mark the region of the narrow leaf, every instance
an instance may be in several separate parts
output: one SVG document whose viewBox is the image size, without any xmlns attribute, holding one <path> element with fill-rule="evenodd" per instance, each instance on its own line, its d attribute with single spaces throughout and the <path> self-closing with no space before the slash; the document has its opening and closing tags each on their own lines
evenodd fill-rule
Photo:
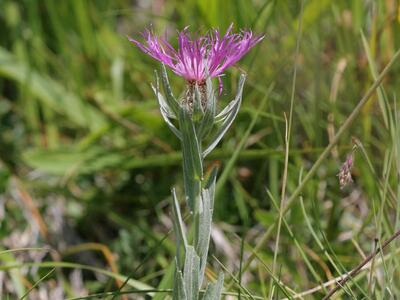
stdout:
<svg viewBox="0 0 400 300">
<path fill-rule="evenodd" d="M 151 84 L 152 89 L 158 100 L 161 107 L 166 111 L 168 118 L 175 118 L 176 120 L 176 115 L 171 108 L 167 102 L 164 98 L 160 91 L 159 84 L 159 80 L 157 72 L 155 70 L 156 85 Z"/>
<path fill-rule="evenodd" d="M 168 104 L 172 110 L 175 114 L 176 115 L 178 115 L 179 109 L 179 104 L 175 97 L 173 95 L 172 90 L 170 86 L 168 78 L 166 69 L 164 64 L 161 64 L 161 77 L 164 90 L 164 91 L 166 95 L 166 100 Z"/>
<path fill-rule="evenodd" d="M 236 99 L 236 98 L 230 102 L 216 117 L 215 115 L 215 123 L 220 123 L 224 121 L 227 117 L 235 108 L 239 99 Z"/>
<path fill-rule="evenodd" d="M 234 105 L 224 120 L 221 126 L 217 131 L 211 141 L 208 147 L 204 150 L 203 154 L 203 158 L 207 156 L 217 145 L 229 128 L 233 122 L 239 110 L 242 98 L 242 96 L 243 88 L 246 77 L 244 74 L 242 74 L 239 81 L 239 85 L 238 89 L 237 94 L 234 101 Z"/>
<path fill-rule="evenodd" d="M 183 165 L 184 179 L 185 191 L 189 207 L 193 211 L 197 209 L 195 204 L 200 193 L 202 176 L 202 158 L 200 152 L 200 146 L 196 134 L 193 122 L 189 113 L 185 107 L 181 107 L 179 114 L 179 122 L 182 135 L 182 147 Z"/>
<path fill-rule="evenodd" d="M 225 120 L 226 118 L 234 108 L 238 100 L 235 96 L 235 99 L 233 100 L 227 105 L 225 107 L 215 118 L 215 122 L 218 123 L 219 123 Z M 243 77 L 243 74 L 242 75 Z M 240 83 L 239 84 L 240 86 Z"/>
<path fill-rule="evenodd" d="M 223 286 L 224 276 L 222 272 L 220 272 L 216 283 L 212 284 L 208 284 L 203 300 L 218 300 L 221 298 L 222 290 Z"/>
<path fill-rule="evenodd" d="M 218 167 L 216 166 L 214 166 L 208 179 L 205 185 L 205 189 L 206 189 L 209 191 L 211 203 L 210 206 L 212 209 L 214 206 L 214 201 L 215 191 L 216 179 L 218 171 Z"/>
<path fill-rule="evenodd" d="M 183 277 L 186 290 L 186 294 L 190 300 L 194 300 L 198 299 L 199 289 L 200 286 L 199 281 L 200 258 L 197 255 L 193 246 L 188 246 L 186 253 L 184 269 Z"/>
<path fill-rule="evenodd" d="M 181 140 L 182 140 L 182 135 L 181 133 L 170 120 L 168 111 L 164 108 L 163 107 L 161 103 L 163 97 L 162 95 L 158 93 L 157 97 L 160 105 L 160 111 L 163 118 L 166 123 L 172 132 Z"/>
<path fill-rule="evenodd" d="M 209 190 L 203 189 L 201 197 L 201 202 L 200 221 L 199 235 L 198 240 L 196 247 L 196 251 L 200 258 L 200 270 L 199 274 L 200 278 L 199 277 L 200 284 L 202 283 L 207 262 L 207 258 L 211 233 L 212 219 L 213 208 L 211 206 L 212 200 L 210 199 L 210 195 Z"/>
<path fill-rule="evenodd" d="M 211 80 L 209 77 L 206 84 L 207 90 L 206 96 L 207 94 L 206 105 L 204 115 L 201 122 L 198 130 L 197 131 L 199 139 L 201 140 L 206 136 L 208 135 L 214 124 L 215 113 L 216 107 L 216 99 Z"/>
<path fill-rule="evenodd" d="M 182 273 L 178 268 L 177 261 L 176 263 L 176 267 L 174 283 L 173 296 L 173 300 L 185 300 L 189 299 L 187 297 L 185 283 L 183 278 Z"/>
<path fill-rule="evenodd" d="M 158 72 L 155 72 L 156 82 L 156 86 L 152 85 L 152 88 L 155 95 L 159 103 L 160 109 L 161 114 L 164 120 L 172 132 L 180 139 L 182 139 L 181 133 L 180 132 L 171 121 L 170 118 L 176 118 L 176 114 L 173 110 L 165 100 L 164 96 L 160 93 L 159 86 L 159 79 L 157 73 Z"/>
<path fill-rule="evenodd" d="M 185 227 L 180 210 L 179 203 L 177 198 L 175 189 L 173 187 L 172 191 L 173 199 L 173 217 L 174 233 L 175 231 L 177 241 L 176 245 L 177 251 L 176 255 L 178 267 L 181 268 L 182 266 L 180 251 L 180 246 L 183 241 L 184 248 L 186 253 L 186 250 L 188 245 L 185 232 Z"/>
</svg>

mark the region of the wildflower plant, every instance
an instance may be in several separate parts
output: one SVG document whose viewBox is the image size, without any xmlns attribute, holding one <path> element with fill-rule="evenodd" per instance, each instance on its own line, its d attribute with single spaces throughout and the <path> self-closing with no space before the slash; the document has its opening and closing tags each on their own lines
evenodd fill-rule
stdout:
<svg viewBox="0 0 400 300">
<path fill-rule="evenodd" d="M 156 71 L 156 84 L 152 88 L 158 100 L 162 117 L 171 130 L 180 139 L 182 147 L 184 190 L 187 204 L 193 219 L 193 239 L 189 241 L 176 192 L 173 187 L 172 192 L 173 223 L 176 236 L 176 256 L 175 260 L 176 268 L 173 292 L 173 299 L 186 300 L 200 299 L 200 292 L 203 282 L 210 240 L 217 169 L 214 168 L 208 178 L 204 177 L 203 164 L 206 157 L 217 145 L 232 124 L 240 108 L 244 83 L 246 78 L 245 74 L 241 74 L 235 98 L 221 111 L 217 113 L 217 94 L 213 86 L 212 78 L 219 78 L 219 95 L 222 89 L 221 76 L 226 69 L 236 63 L 255 45 L 262 40 L 264 36 L 256 36 L 250 31 L 245 30 L 238 33 L 232 33 L 232 24 L 222 37 L 218 30 L 210 30 L 206 35 L 192 38 L 186 28 L 178 34 L 178 48 L 176 49 L 165 39 L 158 37 L 147 29 L 143 34 L 145 44 L 129 37 L 129 40 L 150 56 L 161 62 L 161 79 L 164 95 L 161 93 L 158 75 Z M 167 76 L 166 65 L 174 72 L 185 79 L 187 83 L 186 90 L 178 100 L 174 95 Z M 220 300 L 223 284 L 223 275 L 221 271 L 215 284 L 208 284 L 202 299 L 213 300 Z"/>
</svg>

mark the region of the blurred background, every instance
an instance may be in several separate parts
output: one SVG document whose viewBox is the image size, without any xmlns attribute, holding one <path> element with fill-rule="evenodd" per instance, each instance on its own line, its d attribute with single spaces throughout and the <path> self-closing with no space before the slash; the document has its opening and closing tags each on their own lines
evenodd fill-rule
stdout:
<svg viewBox="0 0 400 300">
<path fill-rule="evenodd" d="M 220 109 L 234 96 L 240 72 L 248 73 L 242 108 L 235 122 L 221 143 L 206 162 L 206 169 L 217 163 L 220 167 L 214 216 L 215 223 L 207 276 L 211 281 L 221 268 L 226 274 L 226 289 L 236 294 L 240 289 L 237 284 L 228 284 L 232 275 L 239 279 L 251 296 L 242 290 L 242 299 L 267 299 L 272 287 L 276 291 L 274 299 L 285 298 L 284 288 L 293 297 L 352 269 L 375 247 L 374 240 L 383 241 L 399 226 L 400 164 L 399 96 L 400 62 L 395 65 L 379 91 L 375 94 L 303 191 L 302 196 L 285 218 L 280 239 L 280 250 L 276 263 L 281 284 L 270 283 L 276 231 L 261 249 L 251 268 L 242 274 L 239 266 L 278 215 L 273 199 L 279 202 L 284 162 L 285 115 L 289 114 L 298 24 L 301 17 L 303 30 L 300 41 L 287 188 L 289 196 L 329 142 L 378 74 L 400 46 L 400 6 L 397 0 L 356 1 L 336 0 L 306 0 L 302 9 L 301 1 L 223 0 L 154 1 L 136 0 L 97 1 L 83 0 L 56 1 L 0 0 L 0 295 L 5 299 L 37 299 L 89 299 L 87 295 L 116 291 L 128 276 L 132 278 L 124 290 L 172 288 L 172 261 L 175 253 L 170 212 L 170 188 L 176 185 L 182 194 L 180 143 L 163 122 L 151 87 L 158 64 L 127 40 L 128 35 L 140 40 L 140 32 L 150 26 L 161 35 L 166 34 L 176 46 L 175 33 L 187 26 L 194 33 L 204 33 L 211 28 L 225 29 L 233 22 L 235 31 L 246 28 L 266 35 L 265 39 L 223 77 L 224 89 L 219 101 Z M 348 299 L 390 299 L 391 295 L 399 295 L 400 260 L 395 243 L 376 262 L 376 272 L 365 272 L 340 292 Z M 337 174 L 355 142 L 358 146 L 354 156 L 353 182 L 341 190 Z M 164 299 L 167 293 L 158 293 L 148 296 L 131 292 L 117 299 Z M 184 90 L 183 80 L 169 72 L 175 95 Z M 327 288 L 311 291 L 305 299 L 321 299 Z M 112 299 L 103 293 L 95 299 Z"/>
</svg>

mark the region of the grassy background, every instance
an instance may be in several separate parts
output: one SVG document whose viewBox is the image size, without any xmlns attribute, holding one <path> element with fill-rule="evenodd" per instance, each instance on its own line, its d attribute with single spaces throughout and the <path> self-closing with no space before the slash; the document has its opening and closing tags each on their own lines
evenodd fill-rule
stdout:
<svg viewBox="0 0 400 300">
<path fill-rule="evenodd" d="M 370 252 L 400 227 L 400 139 L 399 110 L 400 62 L 395 64 L 383 83 L 306 185 L 283 221 L 276 253 L 277 229 L 257 252 L 257 257 L 246 272 L 240 272 L 241 261 L 245 262 L 265 231 L 277 220 L 285 162 L 285 117 L 289 112 L 295 64 L 297 68 L 286 193 L 289 197 L 374 80 L 400 46 L 400 6 L 397 0 L 363 1 L 307 0 L 302 11 L 300 1 L 239 0 L 235 1 L 194 0 L 184 1 L 78 1 L 27 1 L 0 0 L 0 262 L 0 292 L 5 299 L 19 299 L 27 293 L 31 299 L 62 299 L 115 291 L 127 275 L 132 277 L 124 289 L 171 289 L 171 264 L 174 254 L 173 234 L 167 235 L 171 228 L 170 186 L 182 187 L 179 143 L 161 119 L 151 87 L 158 64 L 127 41 L 126 35 L 136 36 L 151 24 L 156 32 L 172 35 L 189 24 L 193 32 L 204 32 L 213 27 L 224 30 L 233 22 L 236 30 L 250 28 L 257 33 L 266 33 L 266 38 L 237 65 L 226 72 L 220 108 L 233 97 L 241 69 L 248 73 L 243 105 L 233 126 L 206 163 L 206 168 L 219 163 L 220 171 L 214 219 L 213 242 L 207 275 L 212 280 L 219 269 L 226 270 L 226 292 L 239 293 L 243 299 L 293 298 L 352 269 Z M 394 242 L 374 260 L 374 267 L 364 271 L 339 292 L 346 299 L 388 299 L 400 295 L 400 274 L 399 243 Z M 336 175 L 355 141 L 358 145 L 353 172 L 354 183 L 341 190 Z M 308 294 L 304 299 L 320 299 L 333 284 Z M 170 78 L 177 94 L 184 88 L 184 81 L 171 74 Z M 297 38 L 301 42 L 296 65 L 294 60 Z M 124 296 L 133 299 L 144 297 L 132 292 Z M 154 298 L 163 299 L 166 293 L 156 293 Z M 297 33 L 301 18 L 302 34 Z"/>
</svg>

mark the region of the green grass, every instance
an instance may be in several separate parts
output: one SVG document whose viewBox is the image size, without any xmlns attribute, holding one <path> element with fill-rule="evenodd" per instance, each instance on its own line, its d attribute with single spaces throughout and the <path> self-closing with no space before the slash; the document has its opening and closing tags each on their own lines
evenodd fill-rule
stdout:
<svg viewBox="0 0 400 300">
<path fill-rule="evenodd" d="M 112 298 L 139 299 L 147 294 L 163 300 L 170 293 L 172 276 L 171 263 L 175 254 L 171 219 L 170 188 L 175 185 L 181 195 L 183 186 L 179 142 L 163 122 L 151 88 L 157 63 L 128 42 L 126 36 L 136 36 L 150 24 L 160 35 L 166 31 L 171 35 L 188 25 L 193 32 L 204 32 L 213 26 L 225 30 L 232 21 L 236 30 L 245 27 L 266 35 L 265 39 L 223 77 L 224 91 L 219 101 L 221 109 L 233 96 L 241 70 L 248 72 L 241 109 L 234 124 L 215 151 L 207 159 L 204 169 L 210 171 L 215 163 L 220 166 L 214 215 L 214 227 L 218 232 L 211 244 L 207 277 L 215 280 L 219 270 L 225 271 L 225 295 L 243 299 L 322 299 L 334 285 L 334 279 L 352 270 L 373 250 L 380 247 L 400 226 L 400 115 L 399 111 L 400 61 L 396 60 L 378 85 L 374 83 L 400 47 L 400 15 L 397 1 L 306 0 L 301 11 L 301 1 L 211 0 L 163 1 L 54 1 L 2 0 L 0 6 L 0 268 L 5 273 L 0 285 L 2 299 L 36 298 L 40 288 L 49 292 L 58 287 L 66 299 Z M 373 259 L 373 268 L 365 268 L 334 295 L 344 299 L 389 299 L 400 296 L 400 270 L 399 241 L 394 241 Z M 357 147 L 353 172 L 354 183 L 341 190 L 336 175 L 355 142 Z M 182 91 L 185 82 L 170 72 L 169 76 L 176 95 Z M 285 115 L 292 120 L 287 139 Z M 126 278 L 131 278 L 121 292 L 117 290 Z M 369 100 L 363 98 L 371 87 Z M 296 40 L 300 48 L 296 56 Z M 294 110 L 290 115 L 291 98 Z"/>
</svg>

